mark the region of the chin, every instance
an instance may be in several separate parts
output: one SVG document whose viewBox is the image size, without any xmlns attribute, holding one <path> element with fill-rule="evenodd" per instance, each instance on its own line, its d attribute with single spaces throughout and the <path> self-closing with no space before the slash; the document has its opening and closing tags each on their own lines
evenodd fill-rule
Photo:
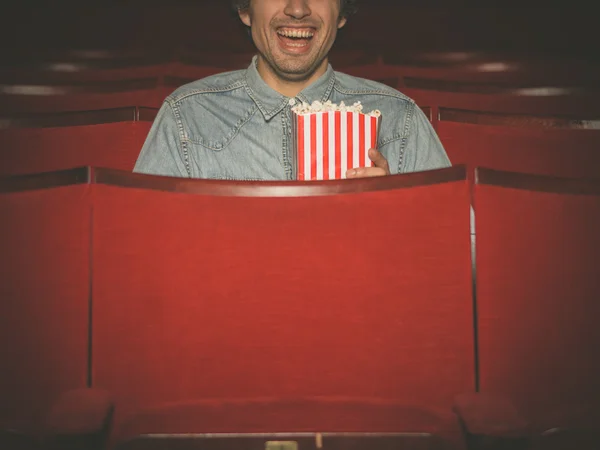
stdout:
<svg viewBox="0 0 600 450">
<path fill-rule="evenodd" d="M 287 79 L 291 81 L 302 81 L 311 77 L 322 65 L 323 61 L 318 62 L 320 63 L 306 64 L 301 65 L 303 66 L 281 65 L 277 65 L 277 71 L 282 78 Z"/>
<path fill-rule="evenodd" d="M 304 81 L 308 79 L 315 73 L 316 69 L 315 67 L 311 67 L 307 69 L 305 68 L 278 68 L 278 73 L 281 78 L 290 81 Z"/>
</svg>

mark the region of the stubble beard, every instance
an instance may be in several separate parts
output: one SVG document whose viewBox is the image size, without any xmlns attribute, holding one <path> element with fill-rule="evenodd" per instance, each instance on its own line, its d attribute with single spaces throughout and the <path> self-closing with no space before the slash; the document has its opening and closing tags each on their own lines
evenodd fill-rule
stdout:
<svg viewBox="0 0 600 450">
<path fill-rule="evenodd" d="M 321 66 L 324 62 L 325 57 L 321 59 L 315 58 L 311 61 L 304 63 L 300 61 L 277 61 L 277 57 L 273 57 L 273 62 L 265 58 L 265 62 L 269 65 L 271 70 L 280 78 L 286 81 L 304 81 L 310 78 Z"/>
<path fill-rule="evenodd" d="M 285 81 L 305 81 L 308 79 L 325 64 L 328 54 L 328 52 L 321 56 L 320 50 L 323 43 L 313 43 L 316 47 L 313 52 L 306 55 L 300 56 L 287 55 L 279 49 L 277 41 L 273 42 L 269 41 L 267 50 L 269 51 L 264 53 L 259 52 L 264 62 L 276 76 Z"/>
</svg>

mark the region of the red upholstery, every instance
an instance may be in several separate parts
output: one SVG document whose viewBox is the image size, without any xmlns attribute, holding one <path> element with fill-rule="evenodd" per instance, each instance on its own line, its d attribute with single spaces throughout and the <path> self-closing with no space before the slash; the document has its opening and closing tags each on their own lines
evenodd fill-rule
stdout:
<svg viewBox="0 0 600 450">
<path fill-rule="evenodd" d="M 61 393 L 67 390 L 86 386 L 88 346 L 90 227 L 89 186 L 81 185 L 0 195 L 0 299 L 0 360 L 4 361 L 0 380 L 0 428 L 13 428 L 24 431 L 39 426 L 41 418 Z"/>
<path fill-rule="evenodd" d="M 94 300 L 93 375 L 95 386 L 114 392 L 120 417 L 187 401 L 212 401 L 215 409 L 227 402 L 289 402 L 335 402 L 373 405 L 384 401 L 391 405 L 369 415 L 354 408 L 355 419 L 318 416 L 285 409 L 287 415 L 273 423 L 302 429 L 323 427 L 361 429 L 396 428 L 403 431 L 405 424 L 386 415 L 391 409 L 414 405 L 426 410 L 449 410 L 454 394 L 473 389 L 473 350 L 469 242 L 469 196 L 465 181 L 403 189 L 332 196 L 285 198 L 247 198 L 183 194 L 97 185 L 94 214 Z M 242 426 L 249 430 L 259 427 L 248 406 L 225 424 L 219 415 L 208 414 L 194 431 L 209 431 Z"/>
<path fill-rule="evenodd" d="M 555 189 L 555 193 L 532 189 L 507 187 L 481 183 L 475 187 L 475 203 L 477 238 L 477 287 L 480 384 L 482 392 L 495 392 L 507 394 L 540 431 L 558 426 L 598 426 L 600 402 L 600 360 L 597 356 L 600 339 L 598 320 L 600 316 L 600 271 L 597 260 L 600 249 L 600 185 L 594 195 L 566 194 L 567 181 L 537 180 L 533 176 L 531 185 L 545 186 L 544 190 Z"/>
<path fill-rule="evenodd" d="M 598 97 L 593 95 L 539 96 L 529 96 L 502 94 L 491 94 L 469 93 L 401 87 L 400 91 L 414 100 L 418 105 L 429 106 L 436 106 L 472 110 L 481 110 L 508 113 L 513 113 L 549 115 L 597 116 L 600 112 L 600 103 Z"/>
<path fill-rule="evenodd" d="M 576 129 L 550 129 L 486 125 L 439 121 L 437 125 L 437 132 L 453 164 L 468 164 L 471 168 L 478 166 L 510 171 L 569 177 L 600 177 L 600 130 Z"/>
<path fill-rule="evenodd" d="M 22 128 L 0 130 L 0 175 L 8 175 L 49 171 L 88 165 L 127 170 L 132 170 L 151 126 L 151 122 L 120 122 L 80 126 L 30 129 Z"/>
</svg>

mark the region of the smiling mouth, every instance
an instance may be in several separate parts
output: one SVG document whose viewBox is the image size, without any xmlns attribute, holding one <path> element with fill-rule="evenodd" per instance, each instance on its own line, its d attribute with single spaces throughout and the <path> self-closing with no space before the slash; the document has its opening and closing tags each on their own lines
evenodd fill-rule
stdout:
<svg viewBox="0 0 600 450">
<path fill-rule="evenodd" d="M 311 28 L 299 28 L 283 27 L 276 30 L 280 43 L 284 49 L 298 53 L 308 49 L 312 40 L 317 32 Z"/>
</svg>

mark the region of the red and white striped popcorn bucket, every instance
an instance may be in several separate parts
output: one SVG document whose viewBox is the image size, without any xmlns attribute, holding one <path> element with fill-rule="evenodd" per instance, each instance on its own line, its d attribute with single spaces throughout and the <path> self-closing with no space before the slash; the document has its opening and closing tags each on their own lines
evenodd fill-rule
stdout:
<svg viewBox="0 0 600 450">
<path fill-rule="evenodd" d="M 302 113 L 293 112 L 293 128 L 292 132 L 297 158 L 297 180 L 328 180 L 345 178 L 345 174 L 348 169 L 360 167 L 371 167 L 372 163 L 368 156 L 369 149 L 376 147 L 381 116 L 377 114 L 365 114 L 361 112 L 341 111 L 325 111 Z"/>
</svg>

